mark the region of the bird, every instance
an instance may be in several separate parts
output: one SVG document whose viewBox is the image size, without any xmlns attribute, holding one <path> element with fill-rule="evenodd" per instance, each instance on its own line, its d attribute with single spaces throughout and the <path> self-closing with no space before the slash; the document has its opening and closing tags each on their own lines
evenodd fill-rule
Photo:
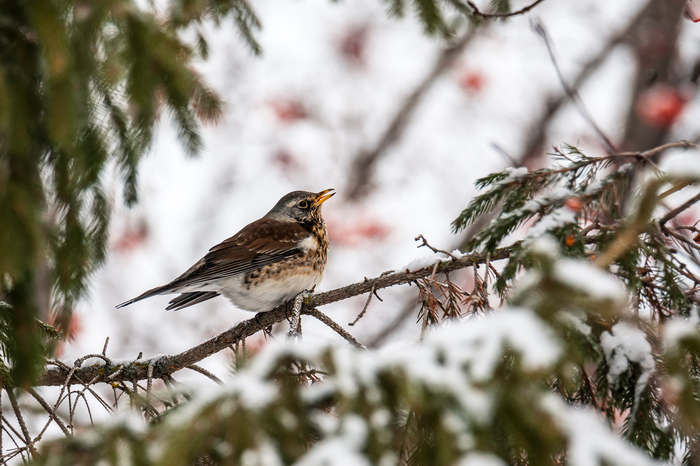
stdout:
<svg viewBox="0 0 700 466">
<path fill-rule="evenodd" d="M 321 205 L 336 193 L 334 189 L 327 189 L 316 193 L 301 191 L 294 191 L 284 195 L 266 215 L 242 228 L 238 233 L 211 248 L 207 254 L 181 275 L 168 283 L 151 289 L 134 298 L 115 306 L 121 308 L 155 295 L 180 294 L 169 302 L 165 310 L 179 310 L 208 300 L 221 295 L 229 299 L 236 306 L 247 311 L 262 312 L 271 310 L 293 299 L 300 293 L 313 290 L 320 282 L 326 267 L 329 244 L 326 226 L 321 213 Z"/>
</svg>

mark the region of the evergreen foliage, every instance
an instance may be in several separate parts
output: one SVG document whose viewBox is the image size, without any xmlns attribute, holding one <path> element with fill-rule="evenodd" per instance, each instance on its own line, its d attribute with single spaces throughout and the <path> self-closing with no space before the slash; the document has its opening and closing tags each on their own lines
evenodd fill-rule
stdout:
<svg viewBox="0 0 700 466">
<path fill-rule="evenodd" d="M 164 112 L 172 120 L 183 148 L 192 156 L 202 149 L 197 120 L 214 121 L 220 116 L 222 102 L 193 69 L 192 62 L 195 57 L 208 58 L 208 45 L 200 27 L 206 20 L 217 24 L 230 17 L 253 54 L 263 53 L 253 34 L 262 26 L 247 0 L 171 0 L 163 18 L 138 6 L 136 0 L 22 0 L 1 3 L 0 18 L 0 209 L 0 300 L 13 307 L 3 324 L 11 327 L 4 355 L 12 368 L 14 382 L 5 378 L 3 385 L 29 385 L 43 367 L 35 318 L 53 319 L 59 329 L 66 329 L 75 301 L 85 293 L 89 274 L 104 260 L 110 208 L 101 179 L 106 167 L 115 163 L 122 175 L 125 202 L 130 205 L 137 201 L 137 163 L 151 145 L 154 127 Z M 458 1 L 415 0 L 411 3 L 427 33 L 450 35 L 444 19 L 446 10 L 469 11 Z M 48 310 L 37 302 L 40 284 L 48 280 L 53 301 Z M 390 0 L 389 12 L 400 17 L 406 12 L 406 0 Z M 177 33 L 185 29 L 195 32 L 194 43 L 187 43 Z M 497 11 L 509 8 L 507 2 L 495 2 Z"/>
<path fill-rule="evenodd" d="M 145 418 L 127 415 L 86 434 L 48 443 L 34 457 L 34 464 L 227 464 L 264 465 L 383 464 L 433 465 L 522 464 L 655 464 L 654 459 L 700 464 L 700 318 L 697 307 L 700 279 L 696 228 L 654 216 L 661 200 L 699 180 L 663 172 L 652 157 L 663 151 L 591 158 L 567 145 L 556 153 L 561 166 L 535 171 L 511 169 L 480 179 L 476 185 L 483 190 L 452 224 L 456 233 L 490 212 L 497 215 L 464 249 L 494 255 L 505 245 L 511 253 L 503 267 L 474 268 L 474 291 L 462 291 L 436 264 L 431 279 L 416 280 L 426 340 L 420 345 L 375 355 L 349 347 L 319 346 L 309 342 L 270 344 L 213 393 L 171 391 L 140 396 L 136 382 L 130 396 Z M 126 204 L 137 202 L 138 162 L 151 145 L 155 126 L 163 114 L 168 114 L 188 155 L 202 150 L 197 121 L 215 121 L 222 110 L 219 98 L 191 68 L 195 57 L 207 57 L 208 47 L 200 28 L 202 21 L 232 19 L 252 52 L 262 52 L 253 35 L 261 24 L 245 0 L 172 0 L 164 18 L 138 7 L 134 0 L 22 0 L 0 4 L 0 341 L 2 386 L 28 389 L 43 368 L 50 343 L 64 330 L 74 304 L 84 293 L 91 272 L 104 260 L 110 209 L 101 177 L 111 163 L 122 173 Z M 457 0 L 387 0 L 390 13 L 399 16 L 415 10 L 427 33 L 450 35 L 444 19 L 451 9 L 468 14 L 466 4 Z M 44 313 L 36 297 L 42 281 L 49 277 L 58 330 L 36 319 Z M 507 306 L 494 312 L 489 305 L 489 277 Z M 194 43 L 187 43 L 177 34 L 187 27 L 196 33 Z M 493 12 L 509 12 L 510 1 L 494 0 Z M 524 225 L 530 226 L 524 240 L 508 241 Z"/>
<path fill-rule="evenodd" d="M 222 102 L 192 69 L 192 60 L 208 48 L 202 34 L 195 45 L 184 42 L 177 32 L 188 27 L 197 28 L 206 18 L 218 21 L 231 17 L 252 49 L 260 50 L 251 33 L 260 25 L 246 0 L 172 1 L 166 20 L 140 8 L 133 0 L 45 0 L 33 2 L 21 0 L 1 3 L 0 15 L 0 195 L 0 297 L 13 311 L 1 313 L 2 325 L 12 330 L 3 334 L 3 354 L 12 369 L 12 380 L 4 378 L 3 385 L 28 385 L 43 367 L 40 348 L 42 344 L 34 319 L 52 312 L 59 329 L 64 329 L 77 299 L 84 294 L 90 273 L 104 260 L 110 209 L 101 178 L 107 166 L 115 163 L 123 175 L 125 203 L 132 204 L 137 200 L 137 164 L 151 144 L 155 126 L 164 112 L 171 117 L 186 153 L 195 155 L 202 147 L 197 120 L 214 121 L 220 116 Z M 50 309 L 41 309 L 37 299 L 41 280 L 49 280 L 53 302 Z"/>
<path fill-rule="evenodd" d="M 525 240 L 515 243 L 505 269 L 514 269 L 508 277 L 492 270 L 480 275 L 497 274 L 508 304 L 497 311 L 472 303 L 474 299 L 487 299 L 488 290 L 461 291 L 448 277 L 418 281 L 422 318 L 433 327 L 422 344 L 373 354 L 348 346 L 319 345 L 309 342 L 270 343 L 212 394 L 162 394 L 166 402 L 150 424 L 120 420 L 87 437 L 74 437 L 47 445 L 35 464 L 119 464 L 124 461 L 146 465 L 167 464 L 326 465 L 355 464 L 458 465 L 495 464 L 650 465 L 659 460 L 698 464 L 700 413 L 700 317 L 695 302 L 700 277 L 694 275 L 695 244 L 666 225 L 666 216 L 657 219 L 638 212 L 651 212 L 666 193 L 699 181 L 663 172 L 643 154 L 590 158 L 569 147 L 560 167 L 532 172 L 508 170 L 478 181 L 487 193 L 474 199 L 454 224 L 460 229 L 480 213 L 501 206 L 500 216 L 485 229 L 500 240 L 475 242 L 472 247 L 495 252 L 498 245 L 525 217 L 533 221 Z M 629 211 L 614 197 L 627 192 Z M 553 216 L 560 209 L 570 209 L 569 215 Z M 644 217 L 644 228 L 635 226 Z M 472 318 L 458 319 L 471 311 Z M 629 242 L 627 231 L 636 232 Z"/>
</svg>

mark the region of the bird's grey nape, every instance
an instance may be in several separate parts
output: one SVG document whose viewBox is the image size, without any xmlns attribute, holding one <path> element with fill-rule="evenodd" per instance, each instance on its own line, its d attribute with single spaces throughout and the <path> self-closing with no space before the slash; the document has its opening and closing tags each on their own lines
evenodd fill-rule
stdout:
<svg viewBox="0 0 700 466">
<path fill-rule="evenodd" d="M 316 194 L 311 192 L 303 191 L 293 191 L 282 197 L 275 205 L 264 217 L 280 221 L 290 222 L 294 220 L 292 212 L 299 200 L 311 198 L 315 198 Z"/>
</svg>

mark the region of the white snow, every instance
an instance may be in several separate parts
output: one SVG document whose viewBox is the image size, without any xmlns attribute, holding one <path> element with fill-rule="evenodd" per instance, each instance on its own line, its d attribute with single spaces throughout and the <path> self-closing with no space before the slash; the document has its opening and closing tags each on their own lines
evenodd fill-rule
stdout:
<svg viewBox="0 0 700 466">
<path fill-rule="evenodd" d="M 525 369 L 534 371 L 544 369 L 554 364 L 560 355 L 560 347 L 551 330 L 529 309 L 509 307 L 489 315 L 484 319 L 470 319 L 462 324 L 454 325 L 442 330 L 434 332 L 425 344 L 431 344 L 443 350 L 446 358 L 457 368 L 464 364 L 469 366 L 468 372 L 476 380 L 487 380 L 492 376 L 503 355 L 506 350 L 514 351 L 520 355 Z"/>
<path fill-rule="evenodd" d="M 537 212 L 542 206 L 571 197 L 576 195 L 568 188 L 561 186 L 557 186 L 548 189 L 538 195 L 523 205 L 520 210 L 524 212 Z"/>
<path fill-rule="evenodd" d="M 350 415 L 342 417 L 340 431 L 337 435 L 327 438 L 313 445 L 308 453 L 295 463 L 296 466 L 370 466 L 371 464 L 367 458 L 362 454 L 361 449 L 364 445 L 367 433 L 367 427 L 365 421 L 358 416 Z"/>
<path fill-rule="evenodd" d="M 700 151 L 693 149 L 682 150 L 676 149 L 668 152 L 662 160 L 659 168 L 668 176 L 673 178 L 690 179 L 700 179 Z"/>
<path fill-rule="evenodd" d="M 526 242 L 539 237 L 556 228 L 577 222 L 576 213 L 568 207 L 564 206 L 558 208 L 541 218 L 539 222 L 531 228 L 529 230 L 526 237 Z"/>
<path fill-rule="evenodd" d="M 600 190 L 603 186 L 603 184 L 601 180 L 594 180 L 593 182 L 589 183 L 590 184 L 586 187 L 585 194 L 590 195 L 588 194 L 593 194 Z"/>
<path fill-rule="evenodd" d="M 597 299 L 607 299 L 618 302 L 625 302 L 628 298 L 624 287 L 615 276 L 601 269 L 594 264 L 587 261 L 567 258 L 563 258 L 554 265 L 553 275 L 559 280 L 572 288 L 579 290 Z"/>
<path fill-rule="evenodd" d="M 620 376 L 627 371 L 630 363 L 638 363 L 642 372 L 638 379 L 636 386 L 636 396 L 638 397 L 646 385 L 655 368 L 651 347 L 643 331 L 623 320 L 612 327 L 612 333 L 604 332 L 600 337 L 601 345 L 604 351 L 609 370 L 607 375 L 608 381 L 612 386 L 616 386 Z"/>
<path fill-rule="evenodd" d="M 588 337 L 592 335 L 592 330 L 591 326 L 585 323 L 585 312 L 575 313 L 574 311 L 566 310 L 562 310 L 557 313 L 556 317 L 558 319 L 577 331 L 584 336 Z"/>
<path fill-rule="evenodd" d="M 549 234 L 542 234 L 532 239 L 528 244 L 528 248 L 532 253 L 548 257 L 552 260 L 558 259 L 560 255 L 560 247 L 558 242 Z"/>
<path fill-rule="evenodd" d="M 571 466 L 598 466 L 602 464 L 608 464 L 614 466 L 660 466 L 662 463 L 652 459 L 640 451 L 635 449 L 628 443 L 622 440 L 605 425 L 599 414 L 589 410 L 575 408 L 565 405 L 557 396 L 551 395 L 543 399 L 543 406 L 555 419 L 565 433 L 568 439 L 567 458 L 567 464 Z"/>
<path fill-rule="evenodd" d="M 428 267 L 433 267 L 435 264 L 445 262 L 452 260 L 451 257 L 443 253 L 435 253 L 429 256 L 420 257 L 413 260 L 404 266 L 396 270 L 399 271 L 414 272 L 421 269 Z"/>
<path fill-rule="evenodd" d="M 284 464 L 279 454 L 275 448 L 271 443 L 266 441 L 255 447 L 244 451 L 241 457 L 241 466 L 281 466 Z"/>
<path fill-rule="evenodd" d="M 504 169 L 503 172 L 507 173 L 507 176 L 503 179 L 496 183 L 493 187 L 501 185 L 506 185 L 518 179 L 523 176 L 527 175 L 530 171 L 525 167 L 515 167 L 509 166 Z"/>
<path fill-rule="evenodd" d="M 687 338 L 694 338 L 696 339 L 700 337 L 700 330 L 699 326 L 700 322 L 700 317 L 697 309 L 693 309 L 689 318 L 678 317 L 674 318 L 669 321 L 664 323 L 663 330 L 663 340 L 666 346 L 667 347 L 672 349 L 677 348 L 680 341 Z"/>
</svg>

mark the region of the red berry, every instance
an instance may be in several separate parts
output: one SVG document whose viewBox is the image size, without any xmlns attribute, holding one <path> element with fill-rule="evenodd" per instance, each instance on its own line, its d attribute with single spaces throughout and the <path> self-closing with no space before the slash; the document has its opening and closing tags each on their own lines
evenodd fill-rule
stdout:
<svg viewBox="0 0 700 466">
<path fill-rule="evenodd" d="M 641 120 L 648 126 L 663 128 L 668 128 L 676 121 L 684 109 L 685 101 L 676 88 L 664 83 L 654 85 L 642 93 L 637 100 L 636 111 Z"/>
<path fill-rule="evenodd" d="M 580 199 L 576 198 L 567 198 L 565 202 L 566 207 L 575 212 L 576 212 L 580 211 L 583 206 L 583 205 Z"/>
<path fill-rule="evenodd" d="M 684 16 L 694 22 L 700 22 L 700 0 L 688 0 L 685 7 Z"/>
<path fill-rule="evenodd" d="M 301 119 L 305 119 L 308 115 L 306 110 L 300 102 L 295 100 L 279 100 L 271 103 L 272 108 L 279 120 L 286 123 L 290 123 Z"/>
<path fill-rule="evenodd" d="M 468 71 L 463 73 L 459 80 L 459 84 L 461 88 L 465 91 L 469 93 L 479 93 L 483 88 L 485 84 L 485 78 L 480 72 L 476 71 Z"/>
</svg>

